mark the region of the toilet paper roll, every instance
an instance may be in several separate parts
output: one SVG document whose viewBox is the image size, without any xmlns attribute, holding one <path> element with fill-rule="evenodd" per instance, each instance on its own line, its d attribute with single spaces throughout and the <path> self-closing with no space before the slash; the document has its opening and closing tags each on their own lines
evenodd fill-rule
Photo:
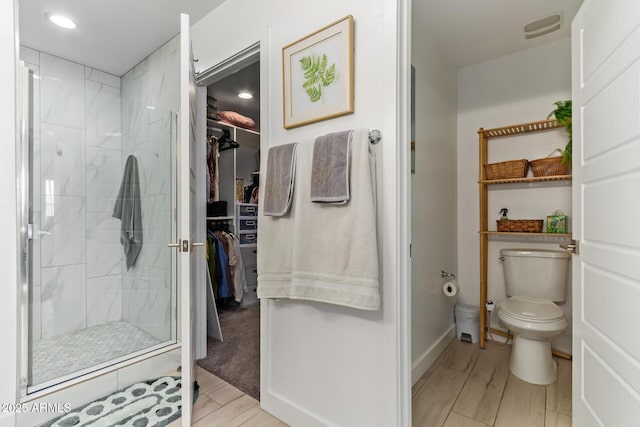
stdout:
<svg viewBox="0 0 640 427">
<path fill-rule="evenodd" d="M 450 281 L 443 284 L 443 293 L 448 297 L 452 297 L 456 295 L 458 291 L 456 281 L 454 280 L 455 281 Z"/>
</svg>

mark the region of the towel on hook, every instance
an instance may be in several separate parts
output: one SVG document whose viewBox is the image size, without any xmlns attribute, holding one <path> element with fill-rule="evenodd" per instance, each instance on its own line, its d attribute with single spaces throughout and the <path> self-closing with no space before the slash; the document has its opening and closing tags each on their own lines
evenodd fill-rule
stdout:
<svg viewBox="0 0 640 427">
<path fill-rule="evenodd" d="M 126 260 L 127 271 L 134 265 L 141 250 L 143 240 L 143 236 L 141 214 L 141 203 L 137 158 L 131 154 L 127 159 L 119 192 L 115 204 L 112 216 L 121 220 L 121 225 L 120 240 L 123 247 Z"/>
<path fill-rule="evenodd" d="M 260 238 L 258 242 L 258 298 L 286 298 L 317 301 L 366 310 L 378 310 L 380 303 L 378 273 L 378 257 L 376 231 L 375 182 L 375 160 L 373 147 L 369 144 L 368 129 L 353 130 L 351 141 L 350 202 L 330 209 L 322 204 L 311 203 L 309 191 L 299 191 L 295 193 L 290 212 L 286 218 L 260 218 Z M 307 188 L 311 183 L 310 170 L 313 151 L 313 143 L 300 143 L 297 156 L 296 183 L 297 188 Z"/>
<path fill-rule="evenodd" d="M 266 179 L 265 185 L 264 206 L 264 215 L 280 217 L 285 216 L 289 210 L 293 196 L 294 188 L 294 181 L 296 170 L 296 155 L 298 142 L 272 147 L 268 151 Z"/>
<path fill-rule="evenodd" d="M 349 202 L 350 152 L 350 147 L 352 135 L 352 130 L 332 133 L 317 138 L 314 143 L 313 152 L 311 180 L 311 201 L 316 203 L 343 204 Z"/>
</svg>

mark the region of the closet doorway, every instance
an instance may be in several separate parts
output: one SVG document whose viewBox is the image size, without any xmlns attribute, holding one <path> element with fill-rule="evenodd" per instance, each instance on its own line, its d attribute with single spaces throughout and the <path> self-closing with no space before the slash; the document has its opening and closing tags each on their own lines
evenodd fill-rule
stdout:
<svg viewBox="0 0 640 427">
<path fill-rule="evenodd" d="M 206 318 L 198 320 L 207 324 L 207 352 L 205 358 L 198 360 L 198 365 L 259 401 L 260 383 L 260 305 L 256 295 L 257 279 L 257 218 L 259 201 L 260 169 L 260 76 L 259 43 L 222 63 L 199 74 L 197 80 L 200 105 L 206 113 L 206 141 L 201 142 L 207 145 L 207 271 L 205 275 L 207 305 Z"/>
</svg>

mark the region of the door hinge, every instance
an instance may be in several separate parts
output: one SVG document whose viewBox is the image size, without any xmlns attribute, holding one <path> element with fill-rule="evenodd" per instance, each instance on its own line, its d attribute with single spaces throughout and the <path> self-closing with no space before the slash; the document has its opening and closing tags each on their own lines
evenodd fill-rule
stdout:
<svg viewBox="0 0 640 427">
<path fill-rule="evenodd" d="M 579 254 L 579 241 L 574 239 L 572 239 L 570 243 L 565 245 L 566 244 L 560 244 L 560 247 L 574 254 Z"/>
</svg>

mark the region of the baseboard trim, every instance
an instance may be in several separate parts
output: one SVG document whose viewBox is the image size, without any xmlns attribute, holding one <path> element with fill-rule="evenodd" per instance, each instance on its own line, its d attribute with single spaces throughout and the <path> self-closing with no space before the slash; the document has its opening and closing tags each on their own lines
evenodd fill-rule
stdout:
<svg viewBox="0 0 640 427">
<path fill-rule="evenodd" d="M 455 324 L 452 324 L 429 348 L 412 363 L 412 386 L 416 383 L 455 337 Z"/>
<path fill-rule="evenodd" d="M 260 400 L 260 408 L 279 419 L 286 422 L 291 425 L 302 425 L 312 427 L 335 427 L 335 425 L 304 408 L 294 403 L 280 394 L 269 390 L 265 392 L 261 391 Z"/>
</svg>

